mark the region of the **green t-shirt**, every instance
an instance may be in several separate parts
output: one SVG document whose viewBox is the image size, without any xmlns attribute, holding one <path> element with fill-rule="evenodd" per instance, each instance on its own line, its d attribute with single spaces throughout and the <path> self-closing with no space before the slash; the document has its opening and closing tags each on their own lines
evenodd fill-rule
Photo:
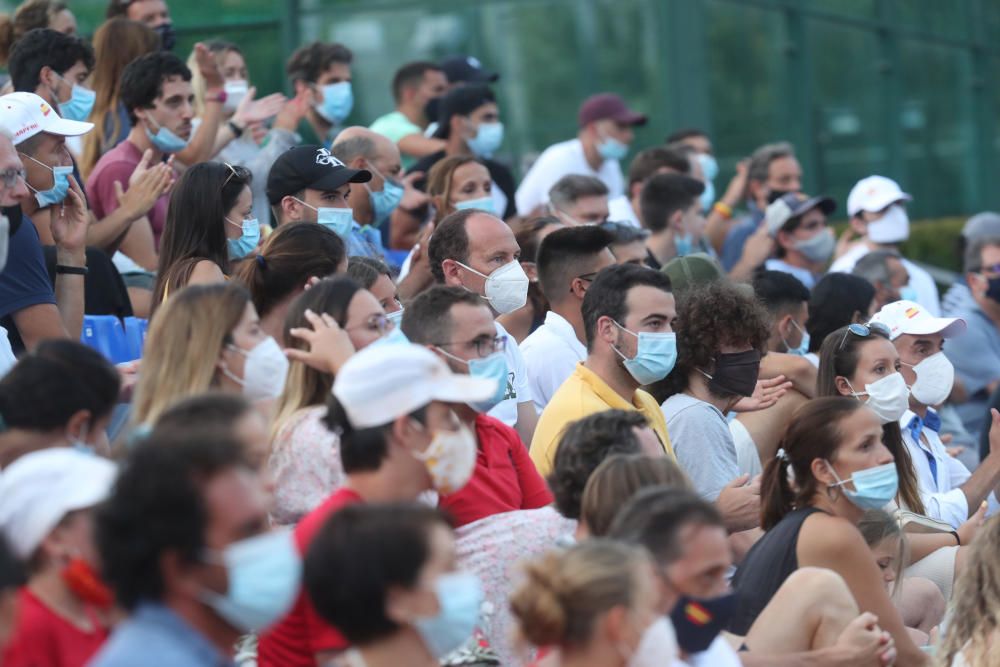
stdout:
<svg viewBox="0 0 1000 667">
<path fill-rule="evenodd" d="M 422 134 L 421 128 L 408 119 L 402 112 L 395 111 L 380 117 L 373 122 L 369 129 L 385 136 L 397 144 L 403 138 L 412 134 Z M 416 160 L 411 156 L 402 154 L 402 166 L 408 170 Z"/>
</svg>

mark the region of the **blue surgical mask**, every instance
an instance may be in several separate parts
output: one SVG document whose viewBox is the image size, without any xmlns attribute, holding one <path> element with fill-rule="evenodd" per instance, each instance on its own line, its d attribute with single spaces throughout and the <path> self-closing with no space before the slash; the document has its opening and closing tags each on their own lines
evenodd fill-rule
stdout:
<svg viewBox="0 0 1000 667">
<path fill-rule="evenodd" d="M 70 188 L 69 177 L 73 172 L 73 166 L 59 166 L 52 168 L 30 156 L 21 153 L 22 156 L 50 170 L 53 175 L 53 187 L 46 190 L 36 190 L 29 184 L 25 183 L 35 194 L 35 198 L 38 205 L 42 208 L 62 203 L 65 199 Z"/>
<path fill-rule="evenodd" d="M 386 314 L 386 319 L 394 325 L 395 331 L 399 329 L 404 312 L 405 308 L 400 308 L 399 310 L 387 313 Z"/>
<path fill-rule="evenodd" d="M 332 231 L 342 238 L 346 240 L 352 231 L 353 215 L 352 208 L 342 208 L 314 207 L 299 199 L 292 197 L 297 201 L 307 207 L 317 211 L 317 223 Z"/>
<path fill-rule="evenodd" d="M 635 357 L 629 359 L 616 347 L 611 347 L 623 358 L 625 368 L 640 385 L 648 385 L 663 379 L 670 373 L 674 366 L 677 358 L 676 339 L 676 334 L 672 332 L 659 333 L 649 332 L 643 332 L 635 333 L 614 321 L 617 327 L 638 339 L 637 350 Z"/>
<path fill-rule="evenodd" d="M 693 251 L 693 235 L 689 233 L 684 234 L 675 237 L 675 247 L 677 256 L 685 256 L 691 254 Z"/>
<path fill-rule="evenodd" d="M 65 102 L 60 102 L 58 105 L 60 116 L 69 120 L 84 121 L 89 117 L 95 102 L 96 94 L 93 90 L 88 89 L 78 84 L 72 84 L 71 98 Z M 65 84 L 70 84 L 62 76 L 57 77 Z"/>
<path fill-rule="evenodd" d="M 436 616 L 416 619 L 414 625 L 432 655 L 439 660 L 460 647 L 472 635 L 479 617 L 479 613 L 483 598 L 482 586 L 476 576 L 468 573 L 453 573 L 441 575 L 434 586 L 440 610 Z"/>
<path fill-rule="evenodd" d="M 475 137 L 466 140 L 466 144 L 475 156 L 485 158 L 491 157 L 499 148 L 502 143 L 504 135 L 504 127 L 502 122 L 493 122 L 491 123 L 480 123 L 477 130 Z"/>
<path fill-rule="evenodd" d="M 843 492 L 849 500 L 861 509 L 868 510 L 882 509 L 897 496 L 898 488 L 898 475 L 894 462 L 854 472 L 850 479 L 855 487 L 854 491 L 844 487 Z M 837 482 L 829 487 L 844 486 L 847 482 L 839 478 L 832 465 L 828 462 L 826 463 Z"/>
<path fill-rule="evenodd" d="M 317 113 L 327 121 L 334 125 L 340 125 L 351 113 L 353 106 L 353 92 L 351 82 L 346 81 L 326 85 L 319 87 L 323 97 L 322 102 L 317 102 L 314 106 Z"/>
<path fill-rule="evenodd" d="M 257 218 L 244 220 L 242 224 L 238 224 L 226 218 L 226 223 L 242 228 L 242 233 L 240 237 L 227 239 L 228 252 L 230 260 L 235 260 L 244 258 L 251 254 L 258 244 L 260 237 L 260 226 Z"/>
<path fill-rule="evenodd" d="M 256 632 L 267 628 L 280 618 L 291 608 L 299 591 L 302 566 L 291 531 L 274 531 L 232 543 L 220 554 L 211 553 L 207 561 L 225 567 L 228 577 L 228 589 L 224 595 L 204 588 L 200 594 L 201 600 L 241 633 Z"/>
<path fill-rule="evenodd" d="M 705 153 L 701 153 L 696 156 L 699 162 L 705 179 L 703 192 L 700 196 L 699 202 L 702 210 L 706 212 L 710 210 L 714 204 L 716 196 L 714 181 L 718 173 L 718 165 L 713 155 Z"/>
<path fill-rule="evenodd" d="M 468 402 L 467 404 L 479 413 L 487 413 L 503 400 L 507 390 L 508 370 L 506 358 L 502 351 L 495 352 L 485 358 L 479 359 L 463 360 L 437 346 L 438 351 L 457 362 L 464 364 L 468 366 L 470 376 L 490 379 L 496 381 L 496 388 L 494 394 L 485 400 L 477 402 Z"/>
<path fill-rule="evenodd" d="M 915 302 L 918 300 L 918 296 L 917 292 L 915 288 L 908 284 L 900 289 L 899 293 L 900 297 L 900 300 L 903 300 Z"/>
<path fill-rule="evenodd" d="M 794 320 L 791 320 L 792 325 L 800 332 L 801 336 L 800 344 L 796 347 L 792 348 L 782 335 L 782 341 L 786 346 L 786 350 L 788 354 L 800 356 L 804 356 L 808 354 L 810 342 L 810 334 L 802 329 L 798 323 Z"/>
<path fill-rule="evenodd" d="M 374 192 L 366 183 L 365 186 L 369 194 L 369 198 L 373 211 L 373 226 L 380 226 L 388 219 L 399 204 L 403 197 L 405 189 L 402 185 L 385 177 L 369 163 L 368 168 L 383 179 L 383 190 Z"/>
<path fill-rule="evenodd" d="M 596 147 L 599 155 L 605 160 L 621 160 L 628 154 L 629 146 L 611 137 L 603 137 Z"/>
<path fill-rule="evenodd" d="M 152 144 L 160 151 L 164 153 L 171 154 L 176 153 L 184 149 L 188 144 L 188 140 L 181 138 L 166 127 L 160 126 L 155 134 L 146 125 L 145 133 Z M 152 119 L 147 117 L 147 121 L 151 121 L 155 123 Z"/>
<path fill-rule="evenodd" d="M 492 214 L 495 214 L 493 198 L 490 195 L 485 197 L 457 202 L 453 203 L 456 210 L 475 209 L 482 210 Z"/>
</svg>

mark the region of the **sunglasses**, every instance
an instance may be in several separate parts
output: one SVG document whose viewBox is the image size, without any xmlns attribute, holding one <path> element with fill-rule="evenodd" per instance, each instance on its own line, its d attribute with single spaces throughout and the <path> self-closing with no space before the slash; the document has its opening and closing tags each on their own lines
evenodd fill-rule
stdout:
<svg viewBox="0 0 1000 667">
<path fill-rule="evenodd" d="M 877 322 L 872 322 L 865 324 L 853 323 L 849 325 L 837 349 L 838 352 L 842 350 L 846 342 L 847 334 L 852 334 L 857 337 L 862 338 L 867 338 L 874 332 L 881 334 L 888 338 L 891 334 L 887 326 Z"/>
</svg>

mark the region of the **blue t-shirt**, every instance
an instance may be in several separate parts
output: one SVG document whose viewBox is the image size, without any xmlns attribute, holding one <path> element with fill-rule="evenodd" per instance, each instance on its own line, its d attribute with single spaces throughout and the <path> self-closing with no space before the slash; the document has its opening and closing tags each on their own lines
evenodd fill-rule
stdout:
<svg viewBox="0 0 1000 667">
<path fill-rule="evenodd" d="M 721 262 L 725 271 L 731 271 L 742 256 L 744 246 L 746 242 L 757 230 L 765 214 L 751 202 L 748 204 L 749 216 L 737 221 L 730 229 L 724 242 L 721 257 Z"/>
<path fill-rule="evenodd" d="M 54 289 L 47 270 L 41 243 L 36 228 L 27 216 L 23 216 L 20 226 L 15 234 L 10 238 L 7 264 L 0 276 L 0 317 L 5 317 L 29 307 L 40 304 L 56 304 Z"/>
</svg>

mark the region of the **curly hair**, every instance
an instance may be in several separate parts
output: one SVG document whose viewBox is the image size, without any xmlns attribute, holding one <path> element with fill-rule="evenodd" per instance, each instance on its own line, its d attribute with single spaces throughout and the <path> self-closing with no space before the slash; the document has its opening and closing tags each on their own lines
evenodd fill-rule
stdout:
<svg viewBox="0 0 1000 667">
<path fill-rule="evenodd" d="M 661 381 L 649 387 L 650 392 L 661 404 L 667 397 L 688 389 L 690 373 L 698 369 L 711 369 L 717 356 L 724 346 L 750 346 L 764 355 L 769 334 L 769 315 L 755 297 L 729 281 L 716 281 L 687 291 L 679 300 L 674 328 L 677 336 L 677 361 L 671 373 Z"/>
</svg>

